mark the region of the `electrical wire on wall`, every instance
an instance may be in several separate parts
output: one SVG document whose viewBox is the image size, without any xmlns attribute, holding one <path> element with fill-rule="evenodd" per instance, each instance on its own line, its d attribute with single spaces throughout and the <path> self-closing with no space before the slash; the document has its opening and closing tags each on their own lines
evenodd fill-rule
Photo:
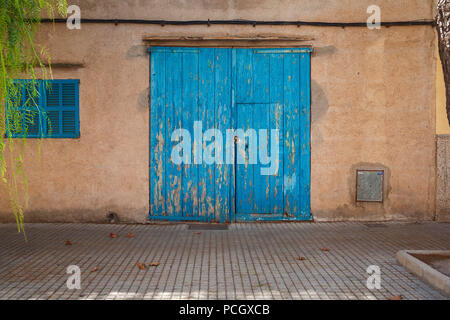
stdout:
<svg viewBox="0 0 450 320">
<path fill-rule="evenodd" d="M 304 21 L 268 21 L 246 20 L 236 19 L 238 20 L 191 20 L 186 21 L 178 20 L 156 20 L 134 19 L 107 19 L 85 18 L 81 18 L 81 23 L 103 23 L 124 24 L 144 24 L 165 26 L 166 25 L 182 26 L 191 25 L 204 25 L 208 26 L 215 25 L 251 25 L 255 27 L 260 25 L 273 26 L 298 26 L 337 27 L 367 27 L 367 22 L 326 22 Z M 383 27 L 406 26 L 435 26 L 435 20 L 412 20 L 410 21 L 405 21 L 383 22 L 379 23 Z M 66 23 L 67 19 L 42 19 L 41 23 Z"/>
</svg>

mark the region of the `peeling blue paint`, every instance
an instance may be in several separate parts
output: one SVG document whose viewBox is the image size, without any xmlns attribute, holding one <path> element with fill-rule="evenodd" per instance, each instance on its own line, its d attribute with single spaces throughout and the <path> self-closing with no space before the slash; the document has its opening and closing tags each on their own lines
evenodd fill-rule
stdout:
<svg viewBox="0 0 450 320">
<path fill-rule="evenodd" d="M 295 171 L 294 174 L 291 176 L 284 175 L 284 191 L 285 195 L 287 192 L 293 192 L 296 185 L 296 184 L 297 179 Z"/>
</svg>

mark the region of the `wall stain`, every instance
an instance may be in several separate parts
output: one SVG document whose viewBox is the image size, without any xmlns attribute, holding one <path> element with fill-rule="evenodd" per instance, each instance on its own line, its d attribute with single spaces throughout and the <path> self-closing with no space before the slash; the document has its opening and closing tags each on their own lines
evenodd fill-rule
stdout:
<svg viewBox="0 0 450 320">
<path fill-rule="evenodd" d="M 126 57 L 127 59 L 131 59 L 145 57 L 148 55 L 147 46 L 143 45 L 133 45 L 127 50 Z"/>
<path fill-rule="evenodd" d="M 313 53 L 312 52 L 312 57 L 316 57 L 328 55 L 334 54 L 337 52 L 337 48 L 335 46 L 331 45 L 329 46 L 319 47 L 315 47 Z"/>
<path fill-rule="evenodd" d="M 323 143 L 324 139 L 322 134 L 320 130 L 320 122 L 325 116 L 329 109 L 329 103 L 326 95 L 324 91 L 318 82 L 312 79 L 311 82 L 311 145 L 315 148 L 320 148 Z"/>
<path fill-rule="evenodd" d="M 141 92 L 140 93 L 138 97 L 138 108 L 141 109 L 148 109 L 150 105 L 150 89 L 149 87 L 147 88 Z"/>
<path fill-rule="evenodd" d="M 312 79 L 311 82 L 311 119 L 313 124 L 321 120 L 329 110 L 329 103 L 326 95 L 324 91 L 318 82 Z"/>
</svg>

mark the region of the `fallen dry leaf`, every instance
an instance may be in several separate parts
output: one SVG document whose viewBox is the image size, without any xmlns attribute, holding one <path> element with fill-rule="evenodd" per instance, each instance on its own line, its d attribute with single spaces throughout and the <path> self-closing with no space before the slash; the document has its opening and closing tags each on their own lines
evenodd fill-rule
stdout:
<svg viewBox="0 0 450 320">
<path fill-rule="evenodd" d="M 386 299 L 390 300 L 402 300 L 403 299 L 402 295 L 397 295 L 399 296 L 389 297 Z"/>
<path fill-rule="evenodd" d="M 324 246 L 321 250 L 324 252 L 330 251 L 329 250 L 329 249 L 325 247 Z"/>
<path fill-rule="evenodd" d="M 141 264 L 142 263 L 137 262 L 137 267 L 141 270 L 145 270 L 146 268 L 146 267 L 145 263 Z"/>
<path fill-rule="evenodd" d="M 159 265 L 159 263 L 157 262 L 152 262 L 148 265 L 151 267 L 154 266 L 155 267 Z"/>
<path fill-rule="evenodd" d="M 95 267 L 91 269 L 91 272 L 94 272 L 98 270 L 98 267 Z"/>
<path fill-rule="evenodd" d="M 296 258 L 297 260 L 302 261 L 306 260 L 306 258 L 301 256 L 300 256 Z"/>
<path fill-rule="evenodd" d="M 65 245 L 72 245 L 71 241 L 70 240 L 66 240 Z"/>
<path fill-rule="evenodd" d="M 118 236 L 118 235 L 114 233 L 110 233 L 110 238 L 117 238 Z"/>
<path fill-rule="evenodd" d="M 134 237 L 134 234 L 132 233 L 128 233 L 127 236 L 129 238 Z"/>
</svg>

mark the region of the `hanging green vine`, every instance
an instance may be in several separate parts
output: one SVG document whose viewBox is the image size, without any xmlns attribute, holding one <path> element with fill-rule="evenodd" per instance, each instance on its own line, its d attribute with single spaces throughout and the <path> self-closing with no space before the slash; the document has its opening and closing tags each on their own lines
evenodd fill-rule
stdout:
<svg viewBox="0 0 450 320">
<path fill-rule="evenodd" d="M 66 17 L 67 4 L 65 0 L 0 0 L 0 7 L 0 178 L 3 184 L 8 188 L 12 212 L 17 222 L 18 232 L 24 232 L 24 210 L 28 202 L 28 184 L 23 165 L 24 161 L 24 147 L 26 143 L 26 133 L 37 117 L 32 116 L 34 108 L 39 112 L 39 107 L 36 102 L 39 91 L 34 84 L 37 80 L 35 69 L 39 69 L 40 78 L 46 78 L 51 77 L 50 58 L 46 49 L 35 43 L 34 38 L 42 16 L 46 14 L 49 18 L 53 19 L 56 13 Z M 30 79 L 24 88 L 20 87 L 14 80 L 20 78 Z M 17 133 L 21 133 L 22 139 L 12 139 Z M 26 112 L 21 106 L 27 105 Z"/>
</svg>

